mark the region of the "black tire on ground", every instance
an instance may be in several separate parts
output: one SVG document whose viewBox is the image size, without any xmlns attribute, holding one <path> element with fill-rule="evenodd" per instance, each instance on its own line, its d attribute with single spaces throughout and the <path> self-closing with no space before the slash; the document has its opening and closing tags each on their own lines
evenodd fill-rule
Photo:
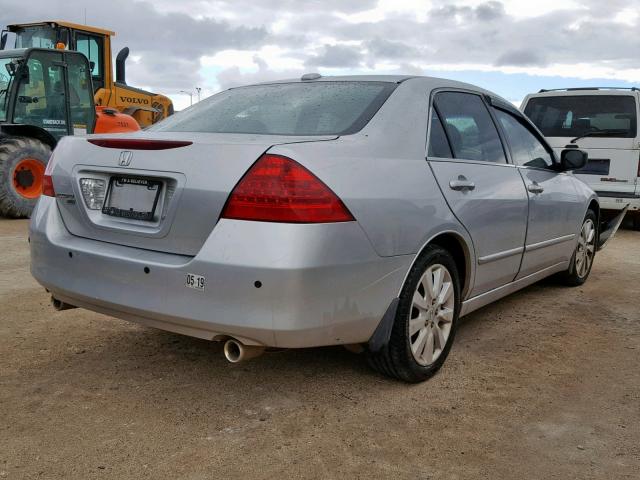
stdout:
<svg viewBox="0 0 640 480">
<path fill-rule="evenodd" d="M 412 267 L 401 293 L 394 323 L 392 329 L 389 342 L 379 353 L 368 352 L 368 361 L 371 367 L 383 374 L 406 382 L 415 383 L 425 381 L 436 373 L 444 362 L 450 350 L 455 334 L 460 308 L 460 280 L 455 261 L 450 253 L 443 248 L 435 245 L 427 247 Z M 442 265 L 448 270 L 453 284 L 454 306 L 450 332 L 445 344 L 436 360 L 432 363 L 424 366 L 417 362 L 411 350 L 411 340 L 409 329 L 409 321 L 412 314 L 413 296 L 423 275 L 433 265 Z"/>
<path fill-rule="evenodd" d="M 640 212 L 636 211 L 632 217 L 632 228 L 636 231 L 640 231 Z"/>
<path fill-rule="evenodd" d="M 573 287 L 584 284 L 589 275 L 594 262 L 597 249 L 598 239 L 597 225 L 598 225 L 597 217 L 594 211 L 588 210 L 586 215 L 583 221 L 583 225 L 590 220 L 596 228 L 594 243 L 594 251 L 593 256 L 586 272 L 580 275 L 577 270 L 577 256 L 579 248 L 579 244 L 571 257 L 569 268 L 565 271 L 559 274 L 559 278 L 563 284 Z"/>
<path fill-rule="evenodd" d="M 37 198 L 26 198 L 17 191 L 14 185 L 14 177 L 16 173 L 16 167 L 20 161 L 26 158 L 32 159 L 46 166 L 51 154 L 50 147 L 36 139 L 24 137 L 5 137 L 0 139 L 0 216 L 15 218 L 29 217 L 37 201 Z"/>
</svg>

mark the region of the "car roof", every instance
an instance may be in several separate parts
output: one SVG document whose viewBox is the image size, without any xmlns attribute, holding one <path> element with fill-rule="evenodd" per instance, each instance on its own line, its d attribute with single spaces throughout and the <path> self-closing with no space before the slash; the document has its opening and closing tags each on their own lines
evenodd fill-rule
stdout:
<svg viewBox="0 0 640 480">
<path fill-rule="evenodd" d="M 414 76 L 400 75 L 346 75 L 344 76 L 319 76 L 319 77 L 307 80 L 303 80 L 302 77 L 297 78 L 281 79 L 262 82 L 234 87 L 232 88 L 240 88 L 248 86 L 293 83 L 310 83 L 336 81 L 373 82 L 379 82 L 400 83 L 411 78 L 415 78 Z"/>
<path fill-rule="evenodd" d="M 512 106 L 512 103 L 492 92 L 471 84 L 443 78 L 427 76 L 407 75 L 348 75 L 346 76 L 322 76 L 308 80 L 302 80 L 302 77 L 261 82 L 253 84 L 234 87 L 232 88 L 241 88 L 259 85 L 269 85 L 293 83 L 337 82 L 335 81 L 348 82 L 386 82 L 399 84 L 407 81 L 416 82 L 421 82 L 426 90 L 445 88 L 468 90 L 486 95 L 502 103 Z"/>
</svg>

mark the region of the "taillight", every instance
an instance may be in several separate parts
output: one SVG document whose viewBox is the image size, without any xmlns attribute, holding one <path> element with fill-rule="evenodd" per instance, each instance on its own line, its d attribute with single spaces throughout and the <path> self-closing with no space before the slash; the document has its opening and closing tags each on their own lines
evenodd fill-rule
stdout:
<svg viewBox="0 0 640 480">
<path fill-rule="evenodd" d="M 221 218 L 271 222 L 292 223 L 328 223 L 353 221 L 354 218 L 343 203 L 332 190 L 307 169 L 290 158 L 265 153 L 249 170 L 239 182 L 231 193 L 222 213 Z"/>
<path fill-rule="evenodd" d="M 54 153 L 52 153 L 49 159 L 43 176 L 42 187 L 42 195 L 53 197 L 55 197 L 55 192 L 51 175 L 54 167 Z"/>
</svg>

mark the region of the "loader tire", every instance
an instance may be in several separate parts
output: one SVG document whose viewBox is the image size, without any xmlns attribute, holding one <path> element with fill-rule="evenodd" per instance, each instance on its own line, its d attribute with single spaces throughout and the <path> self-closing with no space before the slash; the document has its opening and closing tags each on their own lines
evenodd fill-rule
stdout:
<svg viewBox="0 0 640 480">
<path fill-rule="evenodd" d="M 0 140 L 0 216 L 12 218 L 28 218 L 32 211 L 41 193 L 43 179 L 45 168 L 51 154 L 51 150 L 49 146 L 36 139 L 25 137 L 5 137 Z"/>
</svg>

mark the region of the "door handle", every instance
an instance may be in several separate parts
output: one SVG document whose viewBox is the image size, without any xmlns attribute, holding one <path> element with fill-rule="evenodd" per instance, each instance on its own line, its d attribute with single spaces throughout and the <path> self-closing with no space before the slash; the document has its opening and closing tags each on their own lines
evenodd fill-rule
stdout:
<svg viewBox="0 0 640 480">
<path fill-rule="evenodd" d="M 461 174 L 456 180 L 452 180 L 448 183 L 451 189 L 457 191 L 470 191 L 475 189 L 475 185 L 474 182 L 470 181 Z"/>
<path fill-rule="evenodd" d="M 544 190 L 544 188 L 538 184 L 534 182 L 534 183 L 528 185 L 527 187 L 528 191 L 535 194 L 539 194 L 543 192 Z"/>
</svg>

